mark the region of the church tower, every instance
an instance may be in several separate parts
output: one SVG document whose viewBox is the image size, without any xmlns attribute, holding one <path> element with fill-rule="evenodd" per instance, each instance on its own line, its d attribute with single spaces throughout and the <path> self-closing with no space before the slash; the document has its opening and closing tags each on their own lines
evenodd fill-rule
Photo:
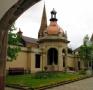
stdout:
<svg viewBox="0 0 93 90">
<path fill-rule="evenodd" d="M 44 5 L 42 17 L 40 28 L 38 34 L 38 38 L 40 38 L 44 36 L 44 32 L 47 27 L 47 19 L 46 12 L 45 3 Z"/>
</svg>

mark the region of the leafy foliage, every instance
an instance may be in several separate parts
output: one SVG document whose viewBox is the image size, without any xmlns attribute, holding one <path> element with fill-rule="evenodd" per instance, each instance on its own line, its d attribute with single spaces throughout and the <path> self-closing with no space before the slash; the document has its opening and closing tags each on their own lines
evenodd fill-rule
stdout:
<svg viewBox="0 0 93 90">
<path fill-rule="evenodd" d="M 81 70 L 80 69 L 79 74 L 84 75 L 86 74 L 86 70 Z"/>
<path fill-rule="evenodd" d="M 91 58 L 91 53 L 92 47 L 91 46 L 83 45 L 80 47 L 79 55 L 80 53 L 80 58 L 83 60 L 90 60 Z"/>
<path fill-rule="evenodd" d="M 8 33 L 8 48 L 7 52 L 8 58 L 7 57 L 8 61 L 13 61 L 11 60 L 16 59 L 17 56 L 19 51 L 21 50 L 19 46 L 18 46 L 20 42 L 21 39 L 19 35 L 13 32 L 16 30 L 16 29 L 14 25 L 15 24 L 13 24 L 10 29 Z"/>
<path fill-rule="evenodd" d="M 8 49 L 7 54 L 8 52 L 8 61 L 13 61 L 11 60 L 16 59 L 17 56 L 19 51 L 20 51 L 20 48 L 18 47 L 13 47 L 9 46 Z"/>
<path fill-rule="evenodd" d="M 93 45 L 91 44 L 90 44 L 88 35 L 87 34 L 84 38 L 83 45 L 80 47 L 79 52 L 80 59 L 84 61 L 85 66 L 88 66 L 88 62 L 92 60 L 93 60 Z"/>
</svg>

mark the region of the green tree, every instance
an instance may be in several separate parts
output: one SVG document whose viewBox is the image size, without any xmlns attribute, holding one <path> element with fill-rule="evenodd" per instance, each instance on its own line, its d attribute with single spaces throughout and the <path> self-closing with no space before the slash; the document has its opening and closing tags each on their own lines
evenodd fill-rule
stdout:
<svg viewBox="0 0 93 90">
<path fill-rule="evenodd" d="M 79 52 L 80 59 L 84 61 L 84 65 L 88 70 L 88 66 L 89 62 L 91 62 L 93 59 L 92 55 L 93 57 L 93 45 L 90 44 L 88 35 L 87 34 L 84 38 L 83 43 L 84 44 L 80 47 Z M 92 63 L 91 64 L 92 66 Z"/>
<path fill-rule="evenodd" d="M 80 59 L 84 61 L 84 65 L 87 69 L 88 66 L 88 63 L 91 59 L 91 46 L 83 45 L 80 47 L 79 53 L 80 57 Z"/>
<path fill-rule="evenodd" d="M 7 55 L 7 59 L 8 61 L 12 61 L 12 60 L 16 59 L 17 56 L 19 51 L 21 50 L 19 46 L 21 38 L 20 37 L 17 33 L 14 33 L 14 32 L 16 29 L 17 28 L 13 25 L 15 24 L 11 25 L 11 27 L 9 31 L 8 32 L 8 46 Z"/>
</svg>

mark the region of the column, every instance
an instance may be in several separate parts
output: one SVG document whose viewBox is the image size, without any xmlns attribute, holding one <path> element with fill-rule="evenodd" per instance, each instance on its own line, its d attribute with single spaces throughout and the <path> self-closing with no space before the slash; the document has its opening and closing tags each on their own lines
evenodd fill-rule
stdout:
<svg viewBox="0 0 93 90">
<path fill-rule="evenodd" d="M 59 48 L 58 53 L 59 54 L 58 57 L 58 63 L 59 71 L 63 71 L 63 63 L 62 52 L 62 48 Z"/>
</svg>

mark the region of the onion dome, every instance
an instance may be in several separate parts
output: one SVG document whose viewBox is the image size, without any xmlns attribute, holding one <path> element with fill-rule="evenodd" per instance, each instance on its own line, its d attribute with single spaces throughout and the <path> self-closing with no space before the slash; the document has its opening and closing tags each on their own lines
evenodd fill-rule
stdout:
<svg viewBox="0 0 93 90">
<path fill-rule="evenodd" d="M 58 23 L 57 25 L 56 13 L 57 13 L 54 9 L 51 11 L 51 15 L 50 24 L 47 29 L 47 34 L 58 35 L 56 34 L 62 33 L 60 34 L 64 33 L 63 29 L 59 27 Z"/>
<path fill-rule="evenodd" d="M 55 34 L 64 33 L 63 29 L 59 27 L 57 23 L 55 22 L 51 22 L 47 29 L 47 33 L 50 34 Z"/>
</svg>

